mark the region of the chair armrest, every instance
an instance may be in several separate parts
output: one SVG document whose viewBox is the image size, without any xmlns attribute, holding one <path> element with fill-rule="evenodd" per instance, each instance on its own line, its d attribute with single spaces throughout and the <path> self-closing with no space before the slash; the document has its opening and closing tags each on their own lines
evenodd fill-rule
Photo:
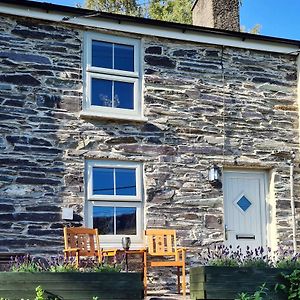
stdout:
<svg viewBox="0 0 300 300">
<path fill-rule="evenodd" d="M 179 258 L 180 256 L 182 260 L 185 260 L 186 254 L 186 248 L 184 247 L 180 247 L 182 248 L 177 248 L 177 252 L 179 256 Z"/>
<path fill-rule="evenodd" d="M 118 249 L 102 249 L 99 251 L 107 255 L 112 254 L 115 256 L 117 252 Z"/>
<path fill-rule="evenodd" d="M 80 250 L 79 248 L 67 248 L 69 249 L 64 249 L 64 252 L 74 252 L 75 251 L 76 252 Z"/>
<path fill-rule="evenodd" d="M 188 250 L 184 247 L 181 247 L 176 249 L 178 250 L 176 251 L 185 252 Z"/>
</svg>

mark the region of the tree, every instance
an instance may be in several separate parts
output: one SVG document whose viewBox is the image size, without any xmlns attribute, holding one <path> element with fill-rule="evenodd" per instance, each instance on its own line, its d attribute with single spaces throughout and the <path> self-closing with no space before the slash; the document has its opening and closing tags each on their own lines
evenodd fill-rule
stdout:
<svg viewBox="0 0 300 300">
<path fill-rule="evenodd" d="M 260 34 L 262 26 L 261 24 L 258 24 L 254 25 L 254 27 L 250 29 L 247 29 L 243 24 L 241 27 L 240 31 L 242 32 L 246 32 L 254 34 Z"/>
<path fill-rule="evenodd" d="M 166 21 L 190 24 L 192 23 L 192 14 L 191 10 L 192 6 L 192 0 L 150 0 L 148 10 L 148 14 L 151 19 L 154 19 Z"/>
<path fill-rule="evenodd" d="M 136 0 L 86 0 L 85 5 L 86 8 L 94 10 L 97 10 L 105 12 L 121 14 L 135 16 L 142 16 L 143 14 L 143 10 L 137 2 Z"/>
</svg>

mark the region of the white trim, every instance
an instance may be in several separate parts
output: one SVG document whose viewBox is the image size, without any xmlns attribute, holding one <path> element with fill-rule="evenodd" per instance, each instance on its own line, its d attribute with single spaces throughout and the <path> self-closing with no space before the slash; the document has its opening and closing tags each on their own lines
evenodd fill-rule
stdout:
<svg viewBox="0 0 300 300">
<path fill-rule="evenodd" d="M 90 32 L 86 32 L 84 35 L 84 48 L 83 71 L 84 89 L 83 93 L 84 97 L 83 106 L 83 110 L 80 116 L 101 117 L 115 119 L 121 119 L 137 121 L 143 121 L 142 108 L 143 96 L 142 98 L 141 70 L 140 66 L 141 54 L 141 41 L 136 39 L 122 37 L 105 34 Z M 91 92 L 91 78 L 96 78 L 122 82 L 134 83 L 133 102 L 133 109 L 127 109 L 92 105 Z M 92 41 L 94 40 L 129 45 L 134 47 L 134 71 L 132 72 L 114 69 L 96 67 L 91 65 L 92 55 Z"/>
<path fill-rule="evenodd" d="M 262 40 L 246 39 L 242 37 L 225 36 L 217 33 L 204 33 L 188 30 L 183 33 L 181 29 L 171 28 L 163 28 L 158 26 L 142 24 L 137 24 L 133 22 L 123 21 L 120 23 L 116 20 L 101 19 L 100 17 L 94 18 L 88 18 L 80 17 L 72 18 L 75 14 L 65 13 L 46 12 L 42 9 L 25 7 L 20 5 L 6 4 L 0 4 L 0 13 L 1 13 L 45 20 L 60 22 L 66 17 L 70 17 L 71 19 L 63 22 L 69 24 L 88 26 L 101 29 L 113 30 L 136 34 L 138 34 L 168 38 L 185 41 L 227 46 L 247 49 L 260 50 L 269 52 L 290 53 L 297 51 L 300 48 L 296 45 L 287 44 Z"/>
<path fill-rule="evenodd" d="M 104 74 L 92 73 L 87 72 L 85 77 L 86 83 L 86 102 L 84 107 L 86 111 L 94 112 L 98 111 L 106 115 L 113 115 L 111 116 L 117 115 L 140 116 L 141 107 L 139 103 L 139 99 L 140 99 L 139 95 L 140 87 L 139 80 L 135 78 L 123 77 L 111 75 Z M 117 81 L 122 82 L 133 83 L 134 87 L 133 88 L 133 105 L 134 109 L 127 109 L 111 107 L 92 105 L 91 92 L 92 88 L 91 87 L 91 78 L 110 80 L 111 81 Z"/>
<path fill-rule="evenodd" d="M 136 235 L 125 235 L 131 237 L 132 244 L 130 248 L 139 248 L 143 246 L 144 215 L 143 186 L 144 182 L 143 177 L 143 163 L 121 161 L 105 160 L 85 160 L 85 192 L 86 196 L 85 207 L 85 226 L 92 228 L 93 226 L 93 206 L 127 207 L 133 207 L 137 208 L 136 213 Z M 99 195 L 92 195 L 92 169 L 95 165 L 97 167 L 120 168 L 132 168 L 136 170 L 136 178 L 137 196 L 121 196 L 107 195 L 103 196 Z M 122 248 L 121 242 L 123 235 L 100 235 L 100 243 L 104 243 L 103 247 L 107 248 L 111 247 Z"/>
<path fill-rule="evenodd" d="M 117 75 L 122 76 L 134 77 L 138 78 L 140 74 L 139 71 L 139 67 L 140 41 L 136 39 L 122 37 L 99 33 L 92 32 L 88 31 L 90 32 L 85 32 L 84 36 L 86 48 L 85 50 L 86 60 L 86 71 Z M 98 67 L 92 66 L 92 41 L 94 40 L 108 42 L 114 44 L 121 44 L 126 45 L 133 46 L 134 50 L 134 71 L 127 71 L 123 70 Z M 114 54 L 113 57 L 114 60 Z"/>
<path fill-rule="evenodd" d="M 143 242 L 143 225 L 142 216 L 143 204 L 140 202 L 120 202 L 98 201 L 88 201 L 88 212 L 87 223 L 88 227 L 93 228 L 93 207 L 96 206 L 119 207 L 132 207 L 136 208 L 136 235 L 101 235 L 100 231 L 100 242 L 105 244 L 106 247 L 111 247 L 113 246 L 118 248 L 122 248 L 121 241 L 123 237 L 128 236 L 131 238 L 132 246 L 140 246 Z M 115 223 L 114 225 L 114 231 L 115 229 Z M 115 218 L 115 213 L 114 216 Z"/>
<path fill-rule="evenodd" d="M 133 162 L 104 161 L 90 160 L 87 163 L 87 196 L 88 200 L 116 201 L 137 201 L 142 202 L 142 168 L 141 164 Z M 136 196 L 114 195 L 93 195 L 93 173 L 92 171 L 94 167 L 113 168 L 123 168 L 134 169 L 136 172 Z"/>
<path fill-rule="evenodd" d="M 98 110 L 94 110 L 90 109 L 91 110 L 81 111 L 80 114 L 80 118 L 87 119 L 96 119 L 100 118 L 107 119 L 112 119 L 128 121 L 143 122 L 147 122 L 148 120 L 148 118 L 144 117 L 129 115 L 130 114 L 126 115 L 123 112 L 122 115 L 116 115 L 116 113 L 115 112 L 110 114 L 108 113 L 103 113 Z"/>
</svg>

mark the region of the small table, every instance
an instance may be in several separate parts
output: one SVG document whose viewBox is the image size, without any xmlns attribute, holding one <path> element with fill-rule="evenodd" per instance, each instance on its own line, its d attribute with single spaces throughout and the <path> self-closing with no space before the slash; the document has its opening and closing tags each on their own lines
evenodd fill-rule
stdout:
<svg viewBox="0 0 300 300">
<path fill-rule="evenodd" d="M 128 271 L 128 256 L 133 255 L 140 255 L 142 260 L 143 270 L 143 276 L 144 290 L 146 295 L 147 285 L 147 249 L 143 248 L 139 249 L 134 249 L 124 250 L 122 249 L 118 250 L 118 252 L 125 253 L 125 269 L 127 273 Z"/>
</svg>

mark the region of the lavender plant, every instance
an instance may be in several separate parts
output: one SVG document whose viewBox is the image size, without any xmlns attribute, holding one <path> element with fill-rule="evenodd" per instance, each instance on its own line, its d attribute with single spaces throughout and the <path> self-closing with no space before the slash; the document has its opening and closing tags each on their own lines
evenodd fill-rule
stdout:
<svg viewBox="0 0 300 300">
<path fill-rule="evenodd" d="M 300 267 L 300 253 L 295 253 L 293 250 L 289 249 L 285 249 L 279 248 L 278 252 L 277 250 L 276 252 L 275 267 L 278 268 L 297 269 L 299 269 Z"/>
<path fill-rule="evenodd" d="M 274 268 L 272 267 L 281 268 L 300 268 L 300 263 L 299 254 L 294 254 L 291 250 L 287 249 L 280 249 L 277 251 L 272 253 L 270 248 L 264 249 L 263 247 L 259 247 L 254 249 L 248 247 L 243 252 L 240 246 L 235 249 L 231 246 L 226 246 L 222 244 L 215 244 L 217 245 L 212 245 L 205 250 L 199 253 L 199 258 L 202 265 L 211 266 L 245 267 Z"/>
<path fill-rule="evenodd" d="M 72 259 L 67 260 L 62 256 L 53 256 L 49 258 L 31 258 L 28 256 L 24 257 L 19 257 L 13 258 L 10 264 L 10 271 L 13 272 L 75 272 L 120 272 L 122 268 L 116 265 L 100 264 L 90 259 L 88 259 L 81 263 L 80 268 L 77 268 L 74 260 Z"/>
<path fill-rule="evenodd" d="M 35 261 L 33 260 L 27 255 L 28 256 L 24 256 L 12 258 L 12 260 L 10 263 L 10 271 L 15 272 L 39 272 L 43 271 L 43 266 L 39 261 Z"/>
</svg>

